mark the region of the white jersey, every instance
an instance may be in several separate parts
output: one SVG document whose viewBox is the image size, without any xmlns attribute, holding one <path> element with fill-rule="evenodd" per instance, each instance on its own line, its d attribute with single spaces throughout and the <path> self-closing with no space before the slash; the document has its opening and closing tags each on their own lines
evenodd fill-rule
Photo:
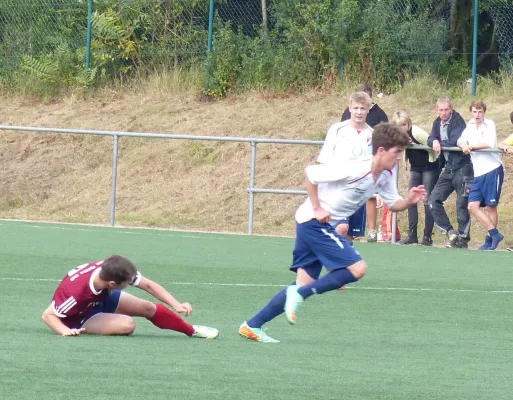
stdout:
<svg viewBox="0 0 513 400">
<path fill-rule="evenodd" d="M 350 120 L 336 123 L 329 128 L 322 148 L 317 160 L 319 163 L 326 164 L 331 162 L 335 159 L 340 160 L 363 159 L 372 156 L 372 136 L 373 130 L 369 125 L 365 124 L 365 128 L 361 130 L 357 130 L 350 125 Z"/>
<path fill-rule="evenodd" d="M 335 162 L 328 164 L 320 164 L 308 166 L 306 172 L 308 179 L 314 184 L 318 184 L 318 195 L 321 207 L 331 214 L 331 220 L 339 220 L 343 218 L 348 218 L 352 215 L 371 197 L 376 193 L 380 194 L 383 200 L 389 207 L 402 198 L 398 192 L 395 178 L 391 171 L 387 170 L 382 172 L 376 182 L 371 174 L 372 158 L 369 157 L 365 159 Z M 303 223 L 315 218 L 313 207 L 309 197 L 298 209 L 295 216 L 298 223 Z"/>
<path fill-rule="evenodd" d="M 469 145 L 471 147 L 478 144 L 485 143 L 489 145 L 491 149 L 497 149 L 497 137 L 495 124 L 492 120 L 484 119 L 482 124 L 478 128 L 473 118 L 469 123 L 457 142 Z M 473 151 L 471 155 L 474 172 L 474 177 L 478 177 L 483 175 L 496 169 L 502 165 L 501 156 L 497 153 Z"/>
</svg>

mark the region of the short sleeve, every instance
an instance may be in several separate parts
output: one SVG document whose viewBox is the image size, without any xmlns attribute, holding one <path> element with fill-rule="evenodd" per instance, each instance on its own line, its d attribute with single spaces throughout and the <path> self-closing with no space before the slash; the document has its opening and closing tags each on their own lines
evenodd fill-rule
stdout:
<svg viewBox="0 0 513 400">
<path fill-rule="evenodd" d="M 504 143 L 509 146 L 513 146 L 513 134 L 512 134 L 509 136 L 505 139 L 504 138 Z"/>
<path fill-rule="evenodd" d="M 64 289 L 60 287 L 55 291 L 54 297 L 52 301 L 51 306 L 56 316 L 60 318 L 65 318 L 71 313 L 73 313 L 74 309 L 77 305 L 77 299 L 72 295 L 67 294 Z"/>
<path fill-rule="evenodd" d="M 320 153 L 317 159 L 318 162 L 324 164 L 329 163 L 334 157 L 334 151 L 336 144 L 336 133 L 338 129 L 334 124 L 328 131 L 323 145 L 321 149 Z"/>
<path fill-rule="evenodd" d="M 306 168 L 305 172 L 307 176 L 309 181 L 314 184 L 333 182 L 342 180 L 350 176 L 350 168 L 347 167 L 352 163 L 345 163 L 345 165 L 338 163 L 331 163 L 329 164 L 325 164 L 311 165 Z"/>
<path fill-rule="evenodd" d="M 381 197 L 384 203 L 389 207 L 393 206 L 393 204 L 402 198 L 398 192 L 395 175 L 390 171 L 385 172 L 390 175 L 383 184 L 378 186 L 378 193 Z"/>
</svg>

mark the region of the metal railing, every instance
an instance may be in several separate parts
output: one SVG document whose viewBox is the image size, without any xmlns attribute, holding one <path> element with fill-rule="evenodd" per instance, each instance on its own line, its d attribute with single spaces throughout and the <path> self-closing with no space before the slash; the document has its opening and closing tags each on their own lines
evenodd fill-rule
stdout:
<svg viewBox="0 0 513 400">
<path fill-rule="evenodd" d="M 316 140 L 304 140 L 257 138 L 231 137 L 215 136 L 202 136 L 178 134 L 168 134 L 144 132 L 132 132 L 97 130 L 88 130 L 57 128 L 16 126 L 0 125 L 0 130 L 11 131 L 21 131 L 47 133 L 112 136 L 113 140 L 112 177 L 110 207 L 110 226 L 115 226 L 116 204 L 117 173 L 118 161 L 118 143 L 120 137 L 139 137 L 157 139 L 190 140 L 249 143 L 251 147 L 250 174 L 249 187 L 246 189 L 249 194 L 248 221 L 248 235 L 252 235 L 253 231 L 254 207 L 254 196 L 258 193 L 278 194 L 301 195 L 307 195 L 306 190 L 290 189 L 262 188 L 255 187 L 256 155 L 257 144 L 263 143 L 272 144 L 315 145 L 321 146 L 324 142 Z M 393 212 L 392 223 L 392 232 L 396 232 L 397 220 L 397 215 Z M 422 145 L 411 145 L 410 148 L 427 150 L 432 148 Z M 461 151 L 460 147 L 451 147 L 442 149 L 445 151 Z M 502 152 L 502 150 L 492 149 L 479 150 L 485 152 Z M 396 179 L 399 180 L 399 172 L 397 168 Z M 395 236 L 393 233 L 392 238 L 392 243 L 395 243 Z"/>
</svg>

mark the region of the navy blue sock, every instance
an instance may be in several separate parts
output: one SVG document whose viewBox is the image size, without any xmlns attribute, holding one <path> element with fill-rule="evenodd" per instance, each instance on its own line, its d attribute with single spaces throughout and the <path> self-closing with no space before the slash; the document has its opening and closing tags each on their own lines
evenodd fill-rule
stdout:
<svg viewBox="0 0 513 400">
<path fill-rule="evenodd" d="M 488 230 L 488 234 L 491 236 L 495 235 L 496 234 L 500 232 L 495 228 L 492 229 Z"/>
<path fill-rule="evenodd" d="M 260 328 L 265 323 L 273 319 L 284 312 L 284 309 L 286 297 L 286 288 L 276 294 L 265 307 L 264 307 L 253 317 L 247 321 L 248 326 L 252 328 Z"/>
<path fill-rule="evenodd" d="M 310 284 L 299 288 L 298 293 L 305 299 L 309 297 L 314 294 L 321 294 L 333 290 L 337 289 L 349 283 L 357 281 L 353 274 L 346 268 L 336 269 Z"/>
</svg>

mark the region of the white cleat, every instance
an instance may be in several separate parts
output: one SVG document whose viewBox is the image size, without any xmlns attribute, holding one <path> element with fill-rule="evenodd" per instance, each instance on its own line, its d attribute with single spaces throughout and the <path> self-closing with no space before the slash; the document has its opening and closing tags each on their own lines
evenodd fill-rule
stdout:
<svg viewBox="0 0 513 400">
<path fill-rule="evenodd" d="M 191 337 L 195 338 L 214 339 L 218 337 L 220 332 L 216 329 L 211 327 L 197 325 L 193 325 L 193 327 L 195 331 Z"/>
</svg>

